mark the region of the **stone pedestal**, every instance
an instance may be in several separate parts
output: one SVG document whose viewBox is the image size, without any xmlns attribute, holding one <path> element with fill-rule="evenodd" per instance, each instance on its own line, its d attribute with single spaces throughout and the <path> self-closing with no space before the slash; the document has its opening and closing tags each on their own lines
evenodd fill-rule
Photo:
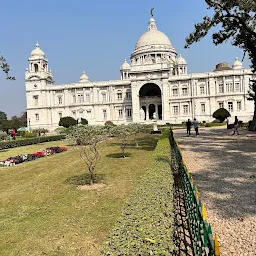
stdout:
<svg viewBox="0 0 256 256">
<path fill-rule="evenodd" d="M 161 130 L 158 130 L 157 123 L 157 122 L 155 119 L 153 122 L 153 131 L 152 129 L 151 134 L 161 134 L 162 133 Z"/>
</svg>

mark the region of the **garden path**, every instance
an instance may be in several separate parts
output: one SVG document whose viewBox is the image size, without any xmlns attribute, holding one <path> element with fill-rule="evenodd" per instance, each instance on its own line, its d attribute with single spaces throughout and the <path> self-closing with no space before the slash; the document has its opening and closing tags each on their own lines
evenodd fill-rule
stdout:
<svg viewBox="0 0 256 256">
<path fill-rule="evenodd" d="M 254 256 L 256 245 L 256 174 L 256 135 L 243 129 L 238 136 L 231 136 L 232 130 L 228 130 L 224 127 L 217 127 L 215 128 L 201 128 L 199 138 L 192 132 L 191 137 L 187 137 L 185 129 L 174 130 L 174 135 L 182 152 L 187 167 L 191 172 L 196 185 L 199 191 L 199 197 L 206 207 L 207 213 L 207 219 L 213 228 L 213 232 L 219 236 L 221 247 L 221 255 L 226 256 L 236 255 L 243 256 Z"/>
</svg>

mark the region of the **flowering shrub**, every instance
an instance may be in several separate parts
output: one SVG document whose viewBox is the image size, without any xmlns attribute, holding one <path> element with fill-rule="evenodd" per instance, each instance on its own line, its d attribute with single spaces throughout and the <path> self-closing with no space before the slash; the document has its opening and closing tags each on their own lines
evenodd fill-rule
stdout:
<svg viewBox="0 0 256 256">
<path fill-rule="evenodd" d="M 35 159 L 47 156 L 49 156 L 56 153 L 60 153 L 64 151 L 68 151 L 66 147 L 51 147 L 49 148 L 44 149 L 46 150 L 36 152 L 32 154 L 19 155 L 14 157 L 10 157 L 5 160 L 1 161 L 0 162 L 0 167 L 4 167 L 13 166 L 17 164 L 24 163 L 22 162 L 28 161 L 35 160 Z"/>
</svg>

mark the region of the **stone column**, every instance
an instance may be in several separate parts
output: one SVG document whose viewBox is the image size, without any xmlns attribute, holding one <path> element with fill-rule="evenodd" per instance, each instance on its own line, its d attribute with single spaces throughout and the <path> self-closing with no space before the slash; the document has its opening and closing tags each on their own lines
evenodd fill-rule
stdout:
<svg viewBox="0 0 256 256">
<path fill-rule="evenodd" d="M 149 105 L 146 105 L 146 121 L 150 120 L 149 119 Z"/>
<path fill-rule="evenodd" d="M 140 111 L 139 96 L 139 92 L 137 88 L 136 84 L 132 84 L 131 86 L 132 92 L 132 104 L 133 118 L 133 122 L 139 122 L 140 120 Z"/>
<path fill-rule="evenodd" d="M 167 79 L 163 81 L 162 92 L 161 96 L 162 98 L 162 120 L 166 122 L 168 122 L 170 118 L 169 105 L 169 88 L 168 81 Z"/>
</svg>

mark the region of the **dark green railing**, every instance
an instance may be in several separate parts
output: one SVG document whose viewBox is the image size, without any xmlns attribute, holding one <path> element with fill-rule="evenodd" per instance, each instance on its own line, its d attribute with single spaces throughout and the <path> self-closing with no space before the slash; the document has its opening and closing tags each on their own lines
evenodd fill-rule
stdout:
<svg viewBox="0 0 256 256">
<path fill-rule="evenodd" d="M 172 130 L 170 130 L 170 142 L 172 149 L 173 154 L 175 155 L 175 159 L 178 167 L 179 174 L 181 179 L 182 187 L 185 199 L 185 204 L 189 226 L 191 238 L 192 247 L 194 251 L 194 254 L 199 256 L 203 255 L 208 256 L 219 256 L 220 254 L 219 244 L 217 235 L 213 238 L 212 230 L 210 225 L 206 219 L 206 211 L 204 205 L 200 201 L 198 197 L 198 191 L 194 184 L 193 179 L 190 172 L 187 168 L 183 159 L 182 154 L 175 139 L 174 138 Z"/>
</svg>

